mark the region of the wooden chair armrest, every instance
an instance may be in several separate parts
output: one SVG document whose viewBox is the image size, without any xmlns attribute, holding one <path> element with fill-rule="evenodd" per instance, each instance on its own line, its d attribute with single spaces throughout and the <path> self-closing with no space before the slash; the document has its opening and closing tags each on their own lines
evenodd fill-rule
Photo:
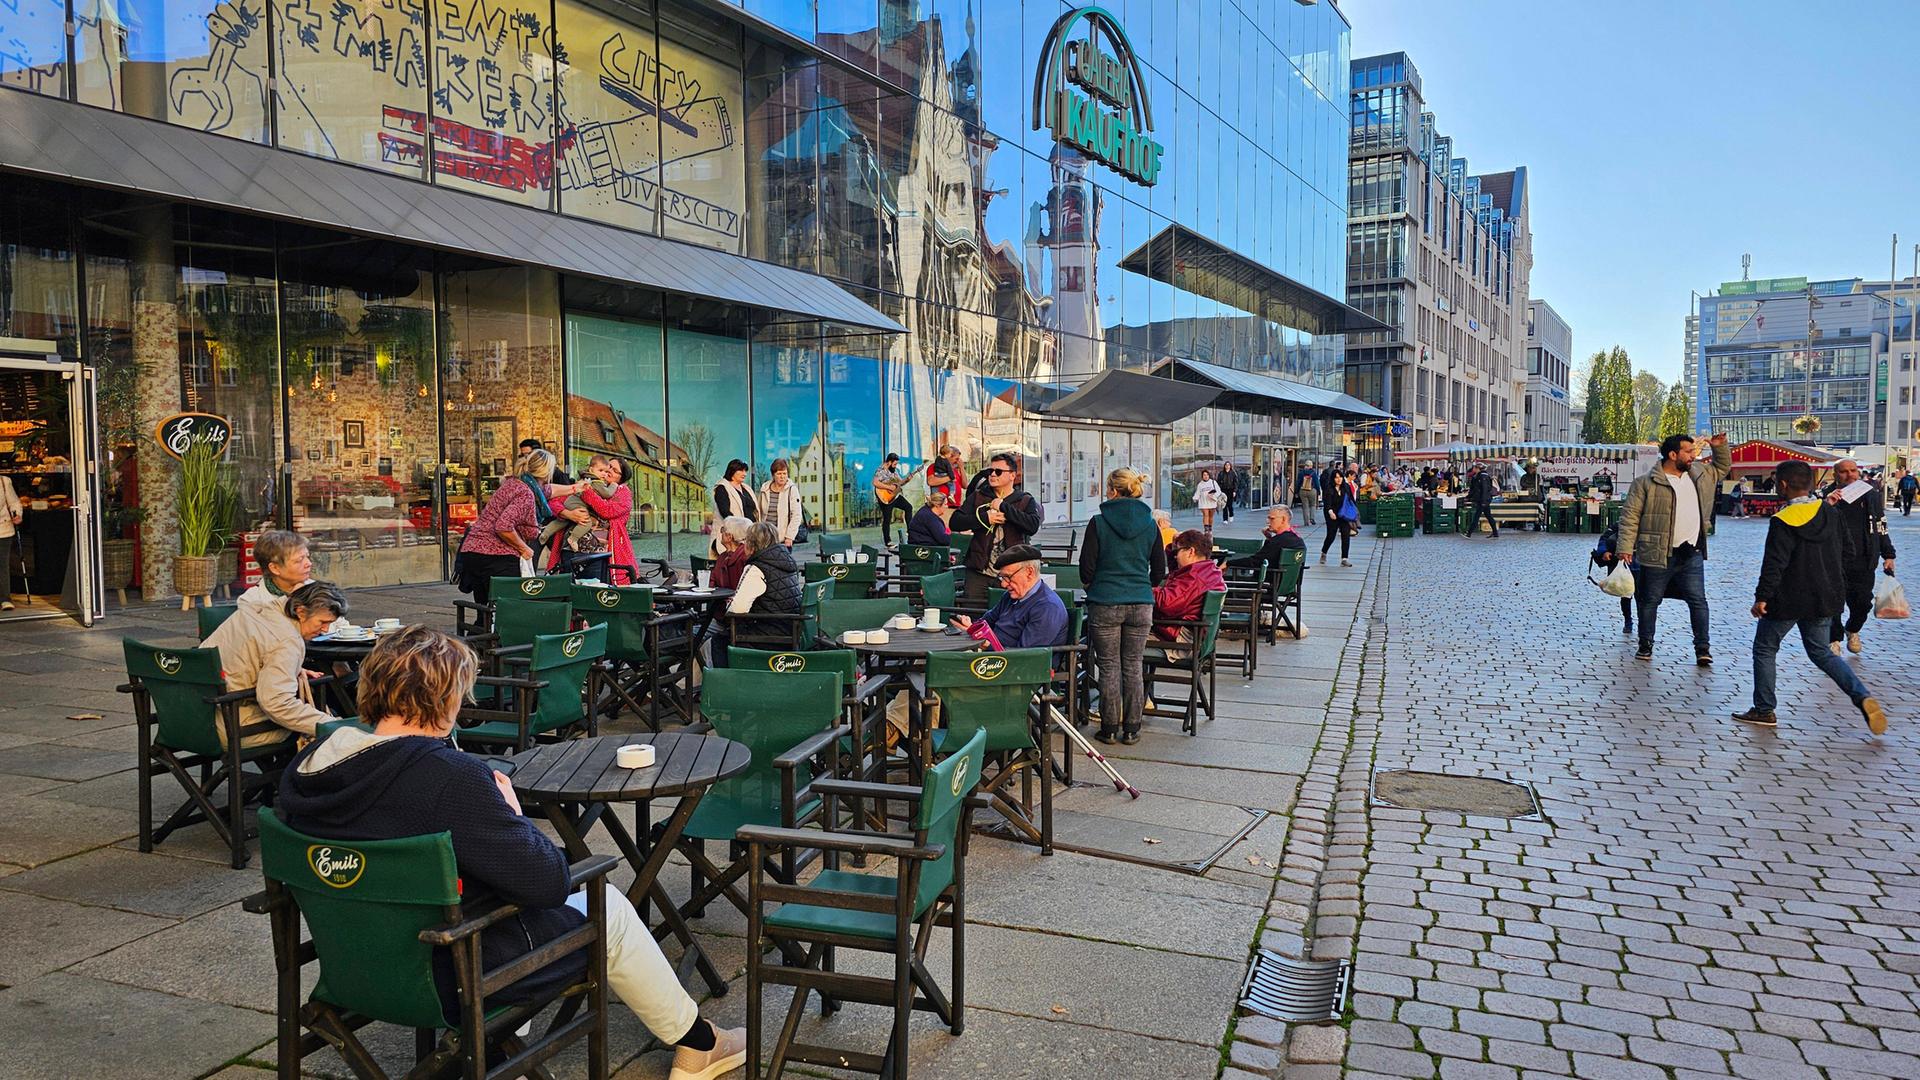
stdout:
<svg viewBox="0 0 1920 1080">
<path fill-rule="evenodd" d="M 871 799 L 918 801 L 922 795 L 921 787 L 831 778 L 817 778 L 812 786 L 816 793 Z"/>
<path fill-rule="evenodd" d="M 536 690 L 544 688 L 549 684 L 546 680 L 536 680 L 522 677 L 502 676 L 488 676 L 482 675 L 475 678 L 475 685 L 481 685 L 514 688 L 523 688 Z"/>
<path fill-rule="evenodd" d="M 889 676 L 884 674 L 876 674 L 863 677 L 857 682 L 853 692 L 854 699 L 859 702 L 864 702 L 881 690 L 891 681 Z"/>
<path fill-rule="evenodd" d="M 245 897 L 242 901 L 243 911 L 254 914 L 268 914 L 285 906 L 288 901 L 284 893 L 276 895 L 263 890 Z"/>
<path fill-rule="evenodd" d="M 773 763 L 776 769 L 789 771 L 795 769 L 808 760 L 834 744 L 838 738 L 852 735 L 851 725 L 841 724 L 816 733 L 775 758 Z"/>
<path fill-rule="evenodd" d="M 486 928 L 520 913 L 522 909 L 519 905 L 501 902 L 482 911 L 470 914 L 455 925 L 421 931 L 418 939 L 431 945 L 446 946 L 478 933 Z M 619 863 L 613 856 L 599 855 L 585 858 L 569 866 L 569 889 L 576 889 L 586 882 L 605 875 Z"/>
<path fill-rule="evenodd" d="M 945 854 L 944 845 L 918 846 L 909 838 L 881 833 L 847 833 L 759 826 L 743 826 L 736 833 L 736 841 L 776 847 L 804 847 L 863 854 L 890 855 L 903 859 L 934 860 Z"/>
<path fill-rule="evenodd" d="M 257 692 L 255 687 L 242 690 L 231 691 L 209 699 L 211 704 L 218 706 L 256 700 Z"/>
</svg>

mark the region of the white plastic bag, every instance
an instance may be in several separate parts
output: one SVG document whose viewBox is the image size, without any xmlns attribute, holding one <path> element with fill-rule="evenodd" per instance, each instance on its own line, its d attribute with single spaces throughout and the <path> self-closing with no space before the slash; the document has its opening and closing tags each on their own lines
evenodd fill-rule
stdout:
<svg viewBox="0 0 1920 1080">
<path fill-rule="evenodd" d="M 1874 615 L 1882 619 L 1905 619 L 1910 617 L 1910 607 L 1902 586 L 1894 576 L 1887 574 L 1878 579 L 1874 592 Z"/>
<path fill-rule="evenodd" d="M 535 576 L 534 563 L 532 559 L 528 558 L 520 558 L 519 563 L 520 577 L 530 577 Z"/>
<path fill-rule="evenodd" d="M 1635 580 L 1631 568 L 1624 562 L 1619 562 L 1601 583 L 1602 590 L 1610 595 L 1618 597 L 1631 597 L 1635 590 Z"/>
</svg>

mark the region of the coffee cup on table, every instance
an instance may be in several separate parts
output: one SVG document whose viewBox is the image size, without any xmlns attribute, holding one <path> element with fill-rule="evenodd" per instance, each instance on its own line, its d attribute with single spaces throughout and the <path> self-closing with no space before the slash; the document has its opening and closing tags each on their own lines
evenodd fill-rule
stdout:
<svg viewBox="0 0 1920 1080">
<path fill-rule="evenodd" d="M 928 607 L 924 609 L 921 618 L 921 625 L 926 626 L 936 626 L 940 625 L 941 621 L 940 617 L 941 609 L 934 607 Z"/>
<path fill-rule="evenodd" d="M 373 625 L 375 630 L 386 631 L 390 631 L 399 629 L 401 625 L 401 621 L 397 618 L 382 618 L 376 620 Z"/>
<path fill-rule="evenodd" d="M 866 644 L 868 641 L 868 633 L 863 630 L 849 630 L 843 633 L 843 641 L 848 644 Z"/>
</svg>

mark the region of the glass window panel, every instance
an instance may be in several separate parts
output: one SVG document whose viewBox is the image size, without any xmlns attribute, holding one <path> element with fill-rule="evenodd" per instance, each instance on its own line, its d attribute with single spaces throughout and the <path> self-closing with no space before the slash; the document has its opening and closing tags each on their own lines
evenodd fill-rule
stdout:
<svg viewBox="0 0 1920 1080">
<path fill-rule="evenodd" d="M 704 547 L 712 526 L 711 487 L 720 480 L 720 470 L 732 459 L 751 460 L 750 426 L 743 421 L 742 388 L 748 385 L 748 345 L 743 328 L 717 324 L 670 325 L 666 331 L 669 429 L 671 467 L 683 472 L 692 485 L 681 499 L 678 489 L 668 509 L 675 551 L 686 552 Z"/>
<path fill-rule="evenodd" d="M 316 7 L 287 5 L 276 16 L 279 146 L 315 155 L 375 167 L 417 178 L 423 175 L 427 124 L 427 48 L 424 13 L 419 0 L 333 0 L 322 19 Z"/>
<path fill-rule="evenodd" d="M 738 26 L 732 22 L 675 7 L 666 9 L 660 22 L 660 112 L 662 228 L 663 235 L 737 253 L 741 250 L 741 221 L 746 212 L 746 170 L 741 135 L 744 121 L 742 55 Z"/>
<path fill-rule="evenodd" d="M 540 208 L 551 204 L 554 109 L 549 3 L 536 0 L 433 0 L 434 60 L 433 158 L 435 182 Z"/>
<path fill-rule="evenodd" d="M 73 190 L 15 176 L 7 181 L 7 197 L 0 200 L 0 281 L 6 282 L 5 303 L 0 305 L 0 337 L 53 341 L 62 356 L 78 356 L 79 315 L 75 260 L 67 212 L 72 203 Z"/>
<path fill-rule="evenodd" d="M 659 65 L 654 23 L 649 5 L 638 10 L 623 4 L 614 13 L 586 0 L 559 0 L 556 9 L 559 150 L 556 165 L 560 211 L 646 232 L 656 232 L 659 204 Z"/>
<path fill-rule="evenodd" d="M 801 495 L 813 522 L 820 521 L 823 466 L 817 435 L 821 410 L 822 356 L 817 331 L 778 327 L 758 331 L 752 348 L 752 448 L 739 456 L 755 464 L 754 476 L 764 480 L 774 459 L 788 459 L 791 474 L 798 474 L 793 464 L 806 457 L 813 487 L 802 487 Z"/>
<path fill-rule="evenodd" d="M 100 5 L 82 13 L 76 4 L 78 31 L 75 44 L 77 100 L 89 104 L 261 143 L 268 141 L 267 79 L 270 73 L 265 0 L 127 0 L 119 6 Z"/>
<path fill-rule="evenodd" d="M 373 241 L 345 241 L 335 234 L 289 229 L 282 232 L 281 328 L 288 383 L 287 409 L 294 527 L 310 539 L 316 577 L 352 587 L 440 580 L 442 566 L 438 515 L 434 500 L 435 464 L 440 460 L 435 393 L 433 273 L 423 252 Z"/>
<path fill-rule="evenodd" d="M 818 157 L 818 203 L 820 216 L 820 272 L 855 286 L 877 288 L 880 280 L 882 192 L 876 165 L 876 149 L 871 134 L 875 125 L 875 103 L 869 99 L 852 105 L 830 104 L 825 96 L 817 117 L 816 150 Z"/>
<path fill-rule="evenodd" d="M 66 40 L 66 4 L 60 0 L 17 0 L 13 5 L 0 7 L 0 42 L 6 43 L 0 50 L 0 86 L 51 96 L 66 96 L 67 45 Z M 99 20 L 83 23 L 83 32 L 100 32 Z"/>
<path fill-rule="evenodd" d="M 804 40 L 810 40 L 814 34 L 816 18 L 816 0 L 737 0 L 745 11 Z"/>
<path fill-rule="evenodd" d="M 832 0 L 819 8 L 816 18 L 815 42 L 823 50 L 844 60 L 863 71 L 877 70 L 879 35 L 875 30 L 879 26 L 877 0 Z"/>
<path fill-rule="evenodd" d="M 748 188 L 752 191 L 745 231 L 746 254 L 753 257 L 809 271 L 817 269 L 819 231 L 817 142 L 821 115 L 812 107 L 817 69 L 803 56 L 770 45 L 750 46 L 750 73 L 747 81 L 745 158 Z"/>
<path fill-rule="evenodd" d="M 885 455 L 881 360 L 884 344 L 864 338 L 828 339 L 823 365 L 823 424 L 799 455 L 794 479 L 802 484 L 803 498 L 828 528 L 861 530 L 863 542 L 878 540 L 879 505 L 870 483 Z"/>
<path fill-rule="evenodd" d="M 669 453 L 666 437 L 663 335 L 659 323 L 569 311 L 565 320 L 568 385 L 567 410 L 567 453 L 569 471 L 579 475 L 595 453 L 617 456 L 628 462 L 634 504 L 628 532 L 638 558 L 656 558 L 668 556 L 667 510 L 674 502 L 694 506 L 708 494 Z"/>
</svg>

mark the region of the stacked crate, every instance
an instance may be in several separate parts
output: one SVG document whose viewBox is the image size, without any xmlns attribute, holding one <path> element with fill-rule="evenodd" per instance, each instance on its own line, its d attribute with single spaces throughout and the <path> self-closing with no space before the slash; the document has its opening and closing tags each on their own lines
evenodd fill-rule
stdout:
<svg viewBox="0 0 1920 1080">
<path fill-rule="evenodd" d="M 1374 511 L 1374 521 L 1377 535 L 1383 538 L 1396 537 L 1412 537 L 1414 530 L 1414 498 L 1411 493 L 1395 493 L 1383 496 L 1376 501 Z"/>
</svg>

